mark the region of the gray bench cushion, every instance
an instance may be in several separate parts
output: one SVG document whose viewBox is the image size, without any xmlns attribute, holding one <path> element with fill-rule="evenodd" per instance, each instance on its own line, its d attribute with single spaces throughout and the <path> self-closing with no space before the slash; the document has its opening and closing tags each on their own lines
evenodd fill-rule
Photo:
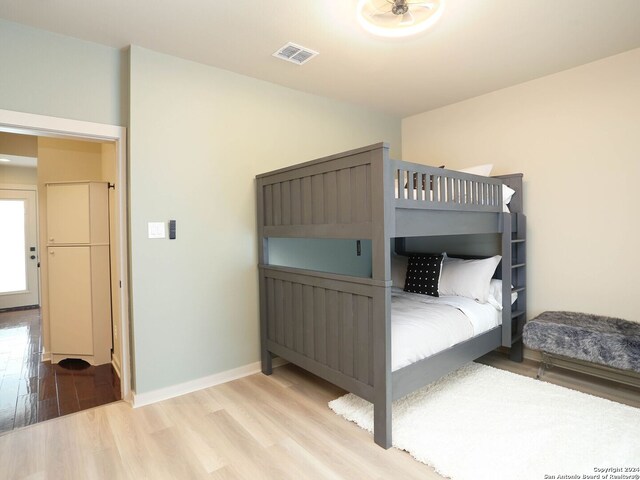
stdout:
<svg viewBox="0 0 640 480">
<path fill-rule="evenodd" d="M 557 311 L 547 311 L 525 324 L 523 335 L 523 342 L 529 348 L 563 356 L 600 364 L 624 370 L 632 370 L 640 373 L 640 323 L 614 318 L 581 313 Z"/>
</svg>

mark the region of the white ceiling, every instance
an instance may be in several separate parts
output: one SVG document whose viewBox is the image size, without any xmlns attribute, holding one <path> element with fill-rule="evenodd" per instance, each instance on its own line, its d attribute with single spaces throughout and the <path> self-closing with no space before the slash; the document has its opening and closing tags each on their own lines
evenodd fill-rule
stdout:
<svg viewBox="0 0 640 480">
<path fill-rule="evenodd" d="M 583 64 L 640 46 L 640 0 L 448 0 L 443 17 L 435 28 L 419 36 L 405 39 L 386 39 L 374 37 L 363 30 L 355 19 L 356 0 L 0 0 L 0 18 L 120 48 L 133 44 L 251 76 L 300 90 L 360 104 L 401 117 L 421 112 Z M 321 54 L 302 67 L 276 59 L 270 55 L 289 40 L 319 52 Z"/>
</svg>

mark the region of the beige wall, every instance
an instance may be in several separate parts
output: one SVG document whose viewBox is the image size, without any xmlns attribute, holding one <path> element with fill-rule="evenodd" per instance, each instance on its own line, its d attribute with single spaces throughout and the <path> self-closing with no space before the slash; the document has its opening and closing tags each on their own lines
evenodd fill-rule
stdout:
<svg viewBox="0 0 640 480">
<path fill-rule="evenodd" d="M 48 259 L 46 253 L 47 240 L 46 235 L 46 183 L 60 181 L 102 181 L 102 148 L 100 143 L 74 141 L 40 137 L 37 142 L 38 174 L 39 244 L 41 267 L 40 271 L 41 279 L 41 297 L 43 341 L 46 354 L 50 352 L 49 339 L 48 292 L 46 279 L 48 274 Z"/>
<path fill-rule="evenodd" d="M 356 106 L 308 94 L 211 67 L 134 47 L 131 52 L 131 109 L 130 150 L 132 303 L 133 319 L 136 393 L 143 393 L 246 365 L 259 360 L 259 338 L 255 174 L 384 140 L 390 141 L 396 157 L 400 149 L 400 120 Z M 147 239 L 147 222 L 177 219 L 177 240 Z"/>
<path fill-rule="evenodd" d="M 37 157 L 37 136 L 23 135 L 4 132 L 0 132 L 0 154 L 12 155 L 30 157 Z"/>
<path fill-rule="evenodd" d="M 33 185 L 37 185 L 37 175 L 36 168 L 28 167 L 5 166 L 0 164 L 0 184 Z"/>
<path fill-rule="evenodd" d="M 572 310 L 615 316 L 640 321 L 640 296 L 637 291 L 640 250 L 637 245 L 640 234 L 640 187 L 640 48 L 609 58 L 449 106 L 404 119 L 402 123 L 403 160 L 455 168 L 493 162 L 495 174 L 523 172 L 525 182 L 525 210 L 529 220 L 528 273 L 530 318 L 545 310 Z"/>
<path fill-rule="evenodd" d="M 37 157 L 37 137 L 29 135 L 22 135 L 4 132 L 0 132 L 0 154 L 28 157 Z M 37 181 L 37 177 L 36 168 L 18 167 L 0 163 L 0 184 L 11 184 L 36 185 Z"/>
</svg>

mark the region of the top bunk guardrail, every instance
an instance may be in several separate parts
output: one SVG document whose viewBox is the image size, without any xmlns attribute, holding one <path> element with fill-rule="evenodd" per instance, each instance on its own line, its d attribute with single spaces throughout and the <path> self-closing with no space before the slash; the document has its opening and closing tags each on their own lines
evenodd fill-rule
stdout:
<svg viewBox="0 0 640 480">
<path fill-rule="evenodd" d="M 373 238 L 373 223 L 384 222 L 383 216 L 394 215 L 396 209 L 497 213 L 502 212 L 502 180 L 402 161 L 388 159 L 388 144 L 380 143 L 257 175 L 258 199 L 258 218 L 262 236 L 354 238 Z M 380 201 L 385 194 L 384 202 L 391 208 L 382 211 Z"/>
<path fill-rule="evenodd" d="M 486 177 L 440 168 L 396 160 L 389 160 L 394 173 L 394 205 L 398 208 L 410 208 L 461 211 L 502 212 L 502 180 L 495 178 Z"/>
</svg>

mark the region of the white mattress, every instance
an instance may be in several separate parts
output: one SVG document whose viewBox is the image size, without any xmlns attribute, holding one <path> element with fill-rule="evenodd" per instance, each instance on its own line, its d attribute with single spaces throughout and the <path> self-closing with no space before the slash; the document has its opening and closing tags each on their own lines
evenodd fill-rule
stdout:
<svg viewBox="0 0 640 480">
<path fill-rule="evenodd" d="M 394 287 L 392 293 L 392 370 L 394 371 L 423 359 L 491 329 L 501 324 L 501 312 L 489 304 L 481 304 L 469 298 L 454 296 L 435 297 L 407 292 Z"/>
</svg>

